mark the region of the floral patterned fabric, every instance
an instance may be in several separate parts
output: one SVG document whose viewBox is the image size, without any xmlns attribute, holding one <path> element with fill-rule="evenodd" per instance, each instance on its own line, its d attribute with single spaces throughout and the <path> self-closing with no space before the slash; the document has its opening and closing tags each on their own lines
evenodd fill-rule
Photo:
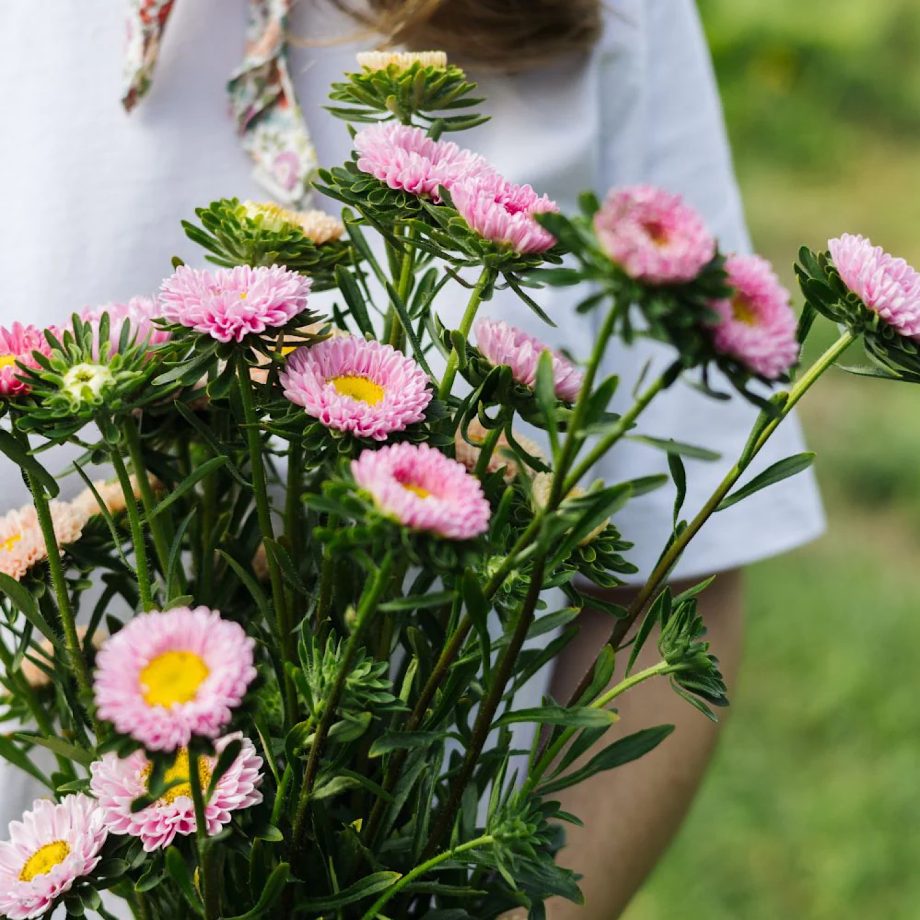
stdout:
<svg viewBox="0 0 920 920">
<path fill-rule="evenodd" d="M 311 195 L 310 183 L 317 165 L 317 156 L 301 109 L 295 97 L 288 69 L 285 39 L 287 20 L 293 0 L 250 0 L 244 62 L 231 77 L 228 86 L 232 113 L 237 123 L 243 147 L 254 161 L 254 179 L 281 203 L 299 207 L 306 205 Z M 176 0 L 130 0 L 127 33 L 125 87 L 121 102 L 130 112 L 150 87 L 163 33 Z"/>
</svg>

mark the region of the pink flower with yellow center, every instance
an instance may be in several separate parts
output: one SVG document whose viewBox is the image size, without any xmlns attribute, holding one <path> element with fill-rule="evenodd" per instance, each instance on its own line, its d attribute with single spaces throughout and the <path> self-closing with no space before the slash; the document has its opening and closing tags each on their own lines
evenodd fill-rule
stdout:
<svg viewBox="0 0 920 920">
<path fill-rule="evenodd" d="M 34 350 L 49 356 L 51 349 L 41 330 L 34 326 L 28 325 L 24 326 L 17 322 L 8 329 L 0 326 L 0 396 L 14 396 L 27 392 L 29 387 L 20 377 L 21 371 L 16 362 L 35 369 L 39 366 L 33 355 Z"/>
<path fill-rule="evenodd" d="M 424 412 L 432 397 L 427 377 L 416 362 L 389 345 L 352 336 L 341 336 L 297 349 L 290 357 L 279 378 L 286 397 L 324 425 L 362 437 L 385 440 L 390 433 L 401 431 L 424 418 Z"/>
<path fill-rule="evenodd" d="M 455 207 L 470 227 L 482 238 L 507 247 L 519 254 L 538 253 L 552 248 L 556 241 L 554 236 L 533 218 L 538 214 L 557 212 L 559 206 L 545 195 L 539 196 L 531 186 L 514 184 L 494 173 L 485 173 L 466 176 L 451 188 L 451 198 Z"/>
<path fill-rule="evenodd" d="M 245 266 L 209 271 L 180 266 L 173 275 L 163 281 L 158 302 L 164 318 L 225 343 L 232 341 L 241 342 L 249 335 L 263 333 L 269 328 L 281 327 L 307 309 L 312 280 L 275 264 L 271 268 Z"/>
<path fill-rule="evenodd" d="M 379 509 L 405 526 L 414 530 L 431 532 L 452 540 L 467 540 L 484 533 L 488 527 L 491 511 L 478 480 L 471 476 L 462 464 L 453 460 L 426 444 L 404 443 L 385 446 L 378 450 L 365 450 L 351 465 L 352 473 L 359 487 L 370 494 Z"/>
<path fill-rule="evenodd" d="M 140 614 L 104 643 L 97 657 L 94 692 L 99 718 L 112 722 L 118 732 L 132 737 L 151 750 L 171 751 L 188 744 L 193 736 L 216 737 L 231 719 L 233 709 L 241 703 L 249 685 L 255 677 L 254 642 L 237 623 L 222 619 L 218 612 L 203 606 Z"/>
<path fill-rule="evenodd" d="M 0 842 L 0 913 L 11 920 L 25 920 L 42 916 L 80 879 L 93 872 L 100 860 L 107 833 L 98 803 L 86 795 L 68 795 L 59 804 L 49 800 L 35 800 L 32 810 L 25 813 L 20 821 L 11 821 L 9 827 L 9 840 Z"/>
<path fill-rule="evenodd" d="M 186 836 L 194 834 L 197 828 L 190 781 L 190 758 L 187 750 L 183 748 L 177 752 L 174 762 L 164 773 L 165 793 L 150 805 L 138 811 L 132 811 L 131 802 L 148 793 L 152 765 L 143 751 L 136 751 L 124 759 L 109 751 L 91 765 L 91 791 L 97 797 L 109 833 L 138 837 L 142 841 L 143 849 L 149 852 L 169 846 L 177 835 Z M 250 740 L 234 732 L 215 741 L 215 751 L 218 756 L 232 740 L 242 739 L 242 748 L 230 766 L 217 782 L 204 807 L 208 835 L 213 836 L 229 823 L 233 812 L 251 807 L 261 802 L 262 762 Z M 206 790 L 212 777 L 217 757 L 200 756 L 197 767 L 202 790 Z"/>
<path fill-rule="evenodd" d="M 756 255 L 731 255 L 726 260 L 725 267 L 734 292 L 730 298 L 712 302 L 711 307 L 722 318 L 712 329 L 714 347 L 719 352 L 735 359 L 755 373 L 772 380 L 789 370 L 798 358 L 797 320 L 790 306 L 790 295 L 780 282 L 768 261 Z"/>
<path fill-rule="evenodd" d="M 28 505 L 8 512 L 0 518 L 0 572 L 20 581 L 34 565 L 47 559 L 47 549 L 34 506 Z M 69 503 L 53 500 L 50 504 L 52 523 L 58 547 L 62 548 L 79 540 L 88 517 L 80 507 Z"/>
<path fill-rule="evenodd" d="M 510 367 L 514 379 L 525 386 L 534 388 L 540 355 L 545 352 L 551 353 L 555 394 L 561 401 L 572 402 L 578 397 L 584 374 L 562 355 L 522 330 L 504 322 L 481 317 L 475 326 L 477 348 L 490 363 L 496 366 L 505 365 Z"/>
<path fill-rule="evenodd" d="M 127 345 L 144 342 L 151 347 L 161 344 L 169 340 L 170 333 L 156 325 L 152 320 L 159 319 L 162 315 L 161 307 L 154 298 L 137 296 L 124 303 L 113 303 L 85 310 L 81 314 L 81 319 L 92 327 L 97 335 L 102 315 L 107 312 L 109 319 L 109 338 L 110 354 L 118 353 L 122 331 L 126 323 L 130 324 Z"/>
<path fill-rule="evenodd" d="M 601 246 L 611 260 L 622 268 L 631 278 L 656 284 L 669 284 L 687 282 L 696 278 L 700 271 L 715 255 L 716 243 L 699 214 L 685 203 L 680 196 L 649 185 L 639 185 L 612 189 L 594 219 L 594 228 Z"/>
<path fill-rule="evenodd" d="M 359 155 L 357 162 L 358 169 L 373 176 L 393 189 L 428 198 L 437 203 L 441 201 L 438 190 L 441 185 L 450 191 L 458 180 L 472 173 L 491 169 L 483 158 L 450 142 L 430 139 L 422 129 L 390 122 L 373 125 L 360 130 L 354 138 L 355 149 Z"/>
<path fill-rule="evenodd" d="M 920 340 L 920 273 L 904 260 L 893 256 L 861 235 L 845 234 L 829 241 L 828 246 L 832 260 L 844 284 L 857 295 L 866 307 L 876 313 L 902 336 Z"/>
</svg>

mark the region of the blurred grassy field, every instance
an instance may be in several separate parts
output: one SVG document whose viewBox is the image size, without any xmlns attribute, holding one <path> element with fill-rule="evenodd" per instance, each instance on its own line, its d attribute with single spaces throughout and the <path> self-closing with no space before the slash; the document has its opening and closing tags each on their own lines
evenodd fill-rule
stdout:
<svg viewBox="0 0 920 920">
<path fill-rule="evenodd" d="M 746 920 L 872 918 L 915 920 L 920 914 L 920 705 L 920 390 L 831 373 L 804 404 L 803 414 L 831 519 L 829 536 L 796 554 L 759 564 L 750 573 L 746 661 L 720 752 L 682 834 L 628 914 L 628 920 Z M 755 242 L 792 284 L 791 263 L 800 242 L 817 247 L 842 230 L 862 232 L 918 265 L 920 258 L 920 4 L 912 2 L 867 3 L 857 0 L 738 4 L 737 0 L 705 0 L 701 4 L 715 57 Z"/>
</svg>

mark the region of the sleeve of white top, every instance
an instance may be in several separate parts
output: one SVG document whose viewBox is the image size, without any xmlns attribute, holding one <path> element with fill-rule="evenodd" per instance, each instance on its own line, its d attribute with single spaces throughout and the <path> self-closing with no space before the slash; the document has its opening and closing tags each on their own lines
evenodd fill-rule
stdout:
<svg viewBox="0 0 920 920">
<path fill-rule="evenodd" d="M 692 0 L 637 0 L 625 14 L 619 30 L 621 47 L 606 48 L 600 99 L 622 110 L 601 120 L 610 136 L 602 138 L 602 150 L 612 151 L 605 170 L 609 184 L 648 182 L 679 193 L 702 213 L 725 251 L 748 251 L 750 246 L 711 62 L 698 14 Z M 675 577 L 689 577 L 734 568 L 790 549 L 819 536 L 825 524 L 816 484 L 810 471 L 761 492 L 710 519 L 691 544 L 675 572 Z M 691 517 L 699 510 L 742 450 L 757 411 L 737 395 L 729 402 L 717 402 L 680 383 L 654 402 L 640 420 L 639 432 L 697 443 L 721 452 L 722 459 L 714 463 L 686 460 L 689 488 L 682 516 Z M 640 568 L 639 579 L 651 569 L 670 531 L 674 487 L 668 486 L 632 502 L 615 519 L 625 538 L 638 543 L 630 556 Z M 600 466 L 598 475 L 610 482 L 667 470 L 665 457 L 636 443 L 621 444 Z M 669 350 L 653 343 L 642 344 L 611 356 L 607 373 L 619 373 L 624 382 L 613 408 L 622 409 L 630 400 L 628 383 L 649 360 L 660 370 L 669 359 Z M 759 456 L 746 479 L 780 459 L 805 449 L 797 418 L 787 419 Z M 639 43 L 630 47 L 631 74 L 616 64 L 624 44 Z M 634 92 L 628 109 L 622 109 L 624 81 Z"/>
</svg>

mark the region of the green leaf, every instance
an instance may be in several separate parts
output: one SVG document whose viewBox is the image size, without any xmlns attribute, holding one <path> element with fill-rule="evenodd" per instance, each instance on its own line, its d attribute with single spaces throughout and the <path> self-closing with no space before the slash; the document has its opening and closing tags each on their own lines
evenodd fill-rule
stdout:
<svg viewBox="0 0 920 920">
<path fill-rule="evenodd" d="M 170 846 L 165 852 L 165 863 L 167 872 L 176 884 L 191 909 L 199 916 L 203 916 L 204 912 L 202 903 L 195 887 L 191 873 L 182 855 L 175 846 Z"/>
<path fill-rule="evenodd" d="M 273 906 L 282 892 L 290 877 L 290 868 L 288 863 L 280 863 L 272 872 L 267 881 L 257 902 L 252 909 L 244 914 L 238 915 L 228 918 L 228 920 L 255 920 L 266 916 L 266 911 Z"/>
<path fill-rule="evenodd" d="M 47 749 L 74 762 L 88 767 L 95 759 L 91 752 L 83 748 L 78 747 L 56 737 L 47 738 L 28 732 L 16 732 L 14 737 Z"/>
<path fill-rule="evenodd" d="M 721 454 L 703 447 L 665 438 L 660 438 L 644 435 L 626 435 L 628 440 L 645 444 L 651 447 L 662 450 L 668 453 L 706 461 L 715 461 L 721 459 Z"/>
<path fill-rule="evenodd" d="M 399 749 L 423 748 L 442 741 L 447 737 L 447 732 L 419 731 L 395 731 L 383 734 L 374 741 L 367 755 L 371 758 L 375 758 Z"/>
<path fill-rule="evenodd" d="M 55 498 L 59 493 L 59 486 L 53 475 L 44 468 L 34 457 L 25 444 L 8 431 L 0 429 L 0 451 L 5 455 L 32 480 L 43 487 L 50 498 Z"/>
<path fill-rule="evenodd" d="M 786 458 L 770 466 L 744 486 L 727 496 L 719 505 L 715 511 L 722 511 L 763 489 L 793 476 L 807 469 L 812 465 L 815 456 L 814 452 L 804 452 Z"/>
<path fill-rule="evenodd" d="M 399 872 L 383 871 L 366 876 L 345 889 L 334 895 L 321 898 L 302 900 L 298 905 L 299 909 L 311 913 L 319 913 L 338 909 L 344 906 L 366 898 L 383 890 L 395 883 L 401 876 Z"/>
<path fill-rule="evenodd" d="M 552 453 L 554 457 L 558 454 L 558 432 L 557 401 L 553 369 L 553 355 L 549 350 L 545 350 L 541 353 L 538 363 L 535 384 L 535 394 L 536 400 L 544 416 L 547 433 L 549 437 Z"/>
<path fill-rule="evenodd" d="M 58 638 L 54 630 L 41 613 L 34 597 L 22 584 L 4 573 L 0 573 L 0 591 L 7 595 L 20 612 L 52 643 L 57 644 Z"/>
<path fill-rule="evenodd" d="M 11 739 L 4 735 L 0 735 L 0 759 L 12 764 L 24 772 L 30 775 L 54 792 L 55 786 L 32 762 L 26 753 L 13 743 Z"/>
<path fill-rule="evenodd" d="M 674 483 L 676 492 L 673 510 L 673 523 L 675 528 L 679 519 L 681 510 L 686 497 L 687 489 L 686 471 L 680 456 L 676 454 L 670 453 L 667 456 L 668 464 L 672 479 Z"/>
<path fill-rule="evenodd" d="M 609 710 L 585 707 L 567 708 L 551 704 L 543 706 L 513 711 L 505 714 L 494 723 L 494 727 L 520 722 L 532 722 L 542 724 L 562 725 L 568 728 L 594 728 L 611 725 L 616 719 L 616 714 Z"/>
<path fill-rule="evenodd" d="M 598 773 L 618 767 L 642 757 L 660 744 L 674 729 L 674 725 L 662 725 L 649 729 L 645 729 L 614 742 L 592 758 L 585 766 L 561 778 L 552 780 L 538 787 L 537 795 L 544 796 L 580 783 Z"/>
<path fill-rule="evenodd" d="M 158 516 L 189 492 L 201 480 L 216 470 L 228 463 L 228 458 L 223 455 L 210 459 L 195 469 L 171 491 L 168 497 L 158 503 L 151 517 Z"/>
</svg>

